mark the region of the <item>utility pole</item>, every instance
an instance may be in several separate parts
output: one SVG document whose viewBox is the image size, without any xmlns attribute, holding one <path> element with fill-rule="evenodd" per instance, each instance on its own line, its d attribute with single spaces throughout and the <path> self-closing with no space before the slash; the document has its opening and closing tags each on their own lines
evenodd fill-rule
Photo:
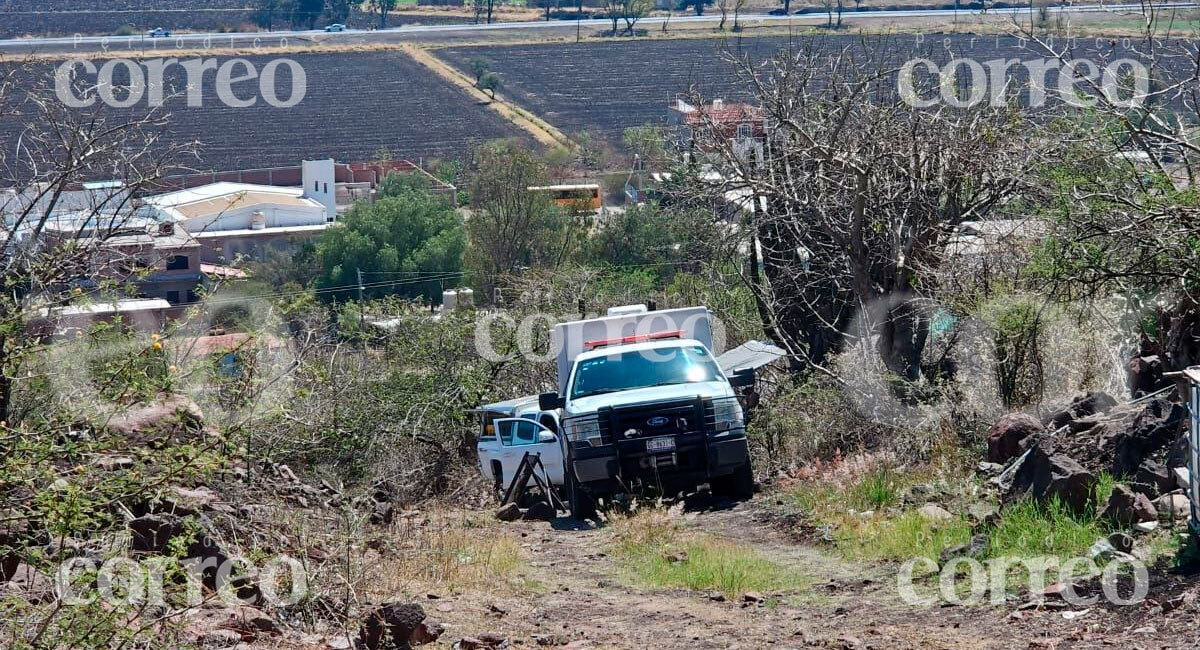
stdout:
<svg viewBox="0 0 1200 650">
<path fill-rule="evenodd" d="M 576 42 L 579 43 L 581 39 L 581 35 L 580 32 L 581 28 L 582 8 L 582 0 L 577 0 L 577 27 Z"/>
<path fill-rule="evenodd" d="M 364 352 L 366 349 L 365 326 L 364 284 L 361 268 L 356 267 L 356 271 L 358 284 L 357 288 L 358 302 L 358 306 L 360 313 L 360 334 L 363 338 L 363 344 Z"/>
</svg>

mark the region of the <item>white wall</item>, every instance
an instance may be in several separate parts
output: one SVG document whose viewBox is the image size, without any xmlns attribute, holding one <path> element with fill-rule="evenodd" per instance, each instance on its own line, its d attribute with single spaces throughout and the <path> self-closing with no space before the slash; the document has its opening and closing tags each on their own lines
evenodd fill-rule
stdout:
<svg viewBox="0 0 1200 650">
<path fill-rule="evenodd" d="M 322 160 L 302 160 L 302 177 L 304 197 L 316 200 L 323 204 L 329 221 L 336 219 L 337 209 L 335 197 L 336 193 L 335 182 L 335 163 L 333 159 L 326 159 Z"/>
<path fill-rule="evenodd" d="M 184 220 L 181 224 L 185 230 L 193 234 L 216 231 L 250 229 L 251 215 L 256 211 L 262 211 L 266 219 L 267 228 L 280 227 L 318 225 L 326 223 L 325 210 L 320 206 L 281 206 L 269 204 L 255 204 L 231 208 L 218 215 L 201 217 Z"/>
</svg>

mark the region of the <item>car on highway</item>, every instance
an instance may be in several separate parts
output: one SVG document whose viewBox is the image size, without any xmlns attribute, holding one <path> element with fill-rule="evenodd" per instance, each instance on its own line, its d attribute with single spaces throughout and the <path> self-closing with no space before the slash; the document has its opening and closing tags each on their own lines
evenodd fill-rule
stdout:
<svg viewBox="0 0 1200 650">
<path fill-rule="evenodd" d="M 346 25 L 337 23 L 331 24 L 325 27 L 325 32 L 342 32 L 347 29 Z"/>
<path fill-rule="evenodd" d="M 149 38 L 163 38 L 168 37 L 172 34 L 170 31 L 160 27 L 149 31 L 147 34 Z"/>
</svg>

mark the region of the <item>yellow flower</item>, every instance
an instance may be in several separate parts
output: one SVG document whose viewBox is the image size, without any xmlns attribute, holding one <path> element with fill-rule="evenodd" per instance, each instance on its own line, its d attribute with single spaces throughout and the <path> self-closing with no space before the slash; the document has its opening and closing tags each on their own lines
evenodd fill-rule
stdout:
<svg viewBox="0 0 1200 650">
<path fill-rule="evenodd" d="M 174 373 L 178 372 L 178 369 L 176 365 L 170 365 L 168 369 L 170 373 Z"/>
<path fill-rule="evenodd" d="M 80 287 L 76 287 L 72 289 L 72 291 L 73 295 L 78 296 L 83 294 L 82 290 Z"/>
<path fill-rule="evenodd" d="M 152 348 L 156 351 L 161 351 L 163 348 L 162 342 L 156 341 L 152 344 Z"/>
<path fill-rule="evenodd" d="M 152 333 L 152 340 L 156 342 L 160 340 L 162 338 L 160 334 L 156 333 Z"/>
</svg>

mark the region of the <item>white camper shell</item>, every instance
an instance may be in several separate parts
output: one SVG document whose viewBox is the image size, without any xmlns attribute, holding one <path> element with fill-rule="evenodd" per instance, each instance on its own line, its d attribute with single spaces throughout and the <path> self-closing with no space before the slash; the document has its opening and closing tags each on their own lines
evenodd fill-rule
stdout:
<svg viewBox="0 0 1200 650">
<path fill-rule="evenodd" d="M 600 344 L 614 345 L 619 342 L 632 343 L 668 336 L 680 339 L 695 339 L 715 354 L 722 352 L 714 348 L 714 336 L 711 316 L 706 307 L 691 307 L 650 312 L 644 304 L 610 308 L 606 317 L 560 323 L 554 327 L 551 338 L 551 349 L 557 351 L 558 392 L 564 394 L 574 363 L 579 354 L 595 348 Z"/>
</svg>

